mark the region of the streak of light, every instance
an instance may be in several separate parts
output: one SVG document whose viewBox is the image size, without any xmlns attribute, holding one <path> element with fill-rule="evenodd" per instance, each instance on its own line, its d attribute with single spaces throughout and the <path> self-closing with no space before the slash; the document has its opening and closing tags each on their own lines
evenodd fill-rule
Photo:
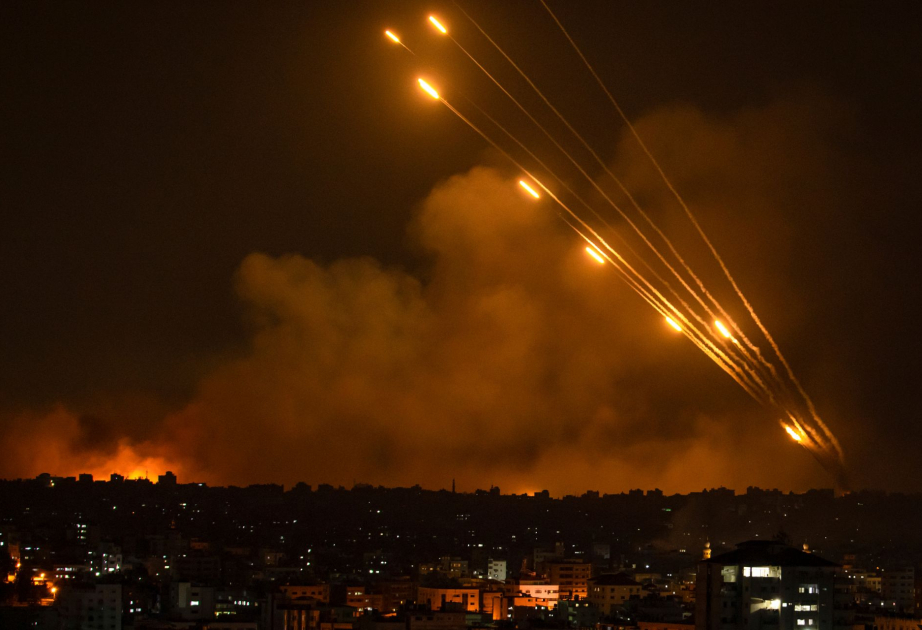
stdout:
<svg viewBox="0 0 922 630">
<path fill-rule="evenodd" d="M 432 23 L 437 30 L 439 30 L 443 34 L 447 34 L 447 30 L 434 16 L 430 15 L 428 19 L 430 23 Z"/>
<path fill-rule="evenodd" d="M 666 236 L 642 209 L 621 181 L 611 171 L 605 163 L 585 140 L 552 104 L 528 76 L 480 25 L 455 1 L 454 3 L 465 16 L 509 63 L 530 86 L 549 108 L 616 183 L 645 220 L 664 241 L 683 267 L 696 283 L 704 295 L 721 311 L 721 315 L 726 315 Z M 453 42 L 482 70 L 543 133 L 617 212 L 683 286 L 707 312 L 712 318 L 716 315 L 697 292 L 690 286 L 682 276 L 619 205 L 615 203 L 589 174 L 585 170 L 519 102 L 456 40 L 452 37 Z M 764 391 L 767 397 L 771 397 L 771 392 L 757 372 L 759 368 L 758 364 L 752 365 L 752 361 L 745 349 L 740 347 L 748 362 L 744 365 L 750 375 Z M 611 226 L 595 210 L 590 208 L 591 212 L 611 230 Z M 663 281 L 669 291 L 685 304 L 668 282 Z M 704 326 L 703 321 L 695 314 L 696 319 Z"/>
<path fill-rule="evenodd" d="M 609 258 L 606 254 L 602 254 L 615 268 L 626 282 L 646 301 L 664 317 L 672 313 L 688 328 L 682 332 L 700 349 L 743 388 L 748 394 L 761 403 L 767 401 L 764 393 L 754 389 L 744 370 L 719 348 L 680 311 L 674 306 L 652 285 L 628 263 L 590 226 L 537 179 L 521 164 L 481 129 L 443 98 L 442 103 L 479 135 L 537 183 L 540 188 L 589 233 L 586 234 L 563 215 L 558 215 L 591 246 L 597 248 L 596 242 L 601 243 L 615 258 Z M 706 326 L 699 316 L 692 312 L 694 318 Z M 679 298 L 684 308 L 690 310 L 687 304 Z M 757 383 L 764 389 L 764 383 Z"/>
<path fill-rule="evenodd" d="M 715 326 L 719 331 L 725 338 L 731 338 L 731 333 L 720 320 L 715 320 Z"/>
<path fill-rule="evenodd" d="M 536 191 L 527 183 L 523 180 L 519 180 L 519 185 L 523 188 L 536 199 L 541 197 L 537 191 Z"/>
<path fill-rule="evenodd" d="M 799 443 L 801 443 L 803 439 L 802 435 L 801 435 L 789 426 L 785 425 L 785 429 L 792 439 Z"/>
<path fill-rule="evenodd" d="M 681 332 L 682 332 L 682 328 L 670 317 L 666 316 L 668 317 L 665 318 L 668 324 L 673 327 L 676 331 Z"/>
<path fill-rule="evenodd" d="M 600 264 L 604 264 L 605 261 L 595 248 L 591 247 L 592 246 L 587 246 L 584 250 Z"/>
<path fill-rule="evenodd" d="M 421 88 L 429 95 L 436 100 L 440 99 L 438 92 L 429 84 L 421 78 L 419 78 L 418 81 Z"/>
<path fill-rule="evenodd" d="M 385 35 L 391 39 L 393 41 L 398 44 L 402 44 L 399 38 L 392 32 L 390 30 L 386 30 Z"/>
<path fill-rule="evenodd" d="M 779 347 L 736 282 L 723 260 L 697 220 L 695 216 L 666 174 L 643 140 L 630 120 L 563 25 L 544 0 L 540 1 L 588 69 L 660 176 L 667 187 L 674 196 L 721 268 L 737 295 L 781 362 L 789 379 L 794 385 L 805 402 L 814 419 L 824 432 L 837 453 L 840 463 L 844 460 L 843 452 L 836 438 L 818 416 L 812 401 L 795 375 Z M 774 365 L 765 359 L 758 348 L 746 337 L 732 319 L 728 317 L 728 321 L 742 338 L 748 348 L 753 351 L 757 360 L 768 369 L 771 375 L 781 387 L 784 393 L 788 394 L 788 388 L 776 372 Z M 699 281 L 699 285 L 718 309 L 723 310 L 713 297 L 709 295 Z M 745 348 L 740 347 L 745 356 L 749 356 Z"/>
</svg>

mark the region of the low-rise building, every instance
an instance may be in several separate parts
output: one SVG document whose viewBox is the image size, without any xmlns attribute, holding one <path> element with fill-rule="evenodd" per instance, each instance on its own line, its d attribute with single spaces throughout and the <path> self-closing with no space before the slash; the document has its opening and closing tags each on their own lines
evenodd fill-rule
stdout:
<svg viewBox="0 0 922 630">
<path fill-rule="evenodd" d="M 450 610 L 460 610 L 474 612 L 480 612 L 480 590 L 475 588 L 436 588 L 419 586 L 418 591 L 418 603 L 425 606 L 431 610 L 436 611 L 445 609 Z"/>
<path fill-rule="evenodd" d="M 587 600 L 599 608 L 603 615 L 611 614 L 616 609 L 622 606 L 632 598 L 641 597 L 641 585 L 626 574 L 622 572 L 613 574 L 605 574 L 588 580 L 588 593 Z"/>
</svg>

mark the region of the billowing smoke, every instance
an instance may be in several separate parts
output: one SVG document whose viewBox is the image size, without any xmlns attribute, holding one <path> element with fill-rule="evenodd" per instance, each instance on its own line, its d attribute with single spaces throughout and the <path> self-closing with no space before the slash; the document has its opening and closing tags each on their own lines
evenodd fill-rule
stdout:
<svg viewBox="0 0 922 630">
<path fill-rule="evenodd" d="M 448 486 L 454 478 L 462 489 L 500 485 L 505 492 L 547 489 L 558 495 L 592 488 L 615 492 L 630 487 L 660 487 L 672 491 L 755 484 L 797 489 L 829 483 L 807 453 L 789 443 L 775 421 L 683 338 L 677 335 L 612 272 L 589 259 L 546 199 L 537 203 L 514 185 L 516 173 L 478 166 L 437 185 L 421 206 L 409 232 L 432 262 L 422 275 L 384 266 L 369 258 L 339 260 L 325 266 L 300 255 L 273 257 L 254 252 L 241 263 L 235 284 L 254 331 L 248 350 L 203 378 L 190 402 L 137 434 L 122 433 L 119 420 L 57 409 L 48 414 L 22 414 L 8 426 L 0 472 L 4 476 L 83 472 L 161 473 L 169 467 L 188 480 L 239 484 L 266 482 Z M 790 327 L 804 320 L 802 300 L 781 283 L 790 266 L 791 230 L 778 206 L 804 196 L 823 213 L 820 192 L 803 183 L 824 165 L 825 128 L 805 115 L 816 100 L 784 102 L 713 120 L 690 108 L 663 109 L 637 125 L 671 171 L 757 306 L 786 309 L 764 314 L 783 344 Z M 612 163 L 684 249 L 699 250 L 653 175 L 641 167 L 627 138 Z"/>
</svg>

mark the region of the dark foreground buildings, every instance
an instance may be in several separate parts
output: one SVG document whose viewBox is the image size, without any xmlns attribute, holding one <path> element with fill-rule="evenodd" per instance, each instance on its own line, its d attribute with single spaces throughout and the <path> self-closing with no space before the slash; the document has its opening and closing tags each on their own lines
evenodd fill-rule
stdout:
<svg viewBox="0 0 922 630">
<path fill-rule="evenodd" d="M 671 496 L 655 491 L 603 495 L 595 492 L 555 499 L 543 491 L 529 495 L 503 495 L 496 488 L 468 493 L 405 488 L 280 486 L 220 487 L 182 483 L 169 473 L 155 482 L 114 476 L 108 481 L 41 476 L 30 480 L 0 481 L 0 630 L 426 630 L 589 628 L 597 630 L 820 630 L 919 630 L 917 568 L 922 559 L 922 497 L 864 492 L 836 498 L 830 490 L 796 494 L 750 488 L 742 495 L 726 489 Z M 815 554 L 803 551 L 803 542 L 817 546 Z"/>
</svg>

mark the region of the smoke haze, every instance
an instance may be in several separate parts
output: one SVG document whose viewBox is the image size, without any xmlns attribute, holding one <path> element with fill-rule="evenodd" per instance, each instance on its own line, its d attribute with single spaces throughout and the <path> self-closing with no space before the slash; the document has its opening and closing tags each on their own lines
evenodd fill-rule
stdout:
<svg viewBox="0 0 922 630">
<path fill-rule="evenodd" d="M 417 209 L 407 233 L 429 262 L 424 272 L 411 272 L 367 258 L 347 258 L 324 263 L 299 254 L 276 256 L 253 252 L 241 262 L 234 283 L 252 334 L 245 349 L 211 369 L 186 403 L 170 410 L 74 408 L 64 405 L 12 414 L 4 426 L 0 477 L 92 473 L 159 474 L 170 468 L 185 480 L 224 484 L 267 482 L 449 486 L 454 478 L 462 490 L 497 485 L 509 493 L 547 489 L 556 494 L 658 487 L 670 492 L 753 485 L 799 490 L 831 484 L 807 452 L 791 444 L 770 416 L 624 285 L 612 270 L 587 259 L 581 242 L 558 221 L 549 199 L 536 202 L 516 188 L 517 172 L 478 166 L 437 184 Z M 823 259 L 804 244 L 824 234 L 850 245 L 857 232 L 844 221 L 831 234 L 822 230 L 843 202 L 842 164 L 833 131 L 849 124 L 848 114 L 818 94 L 806 93 L 718 118 L 687 106 L 660 109 L 636 124 L 696 212 L 761 316 L 793 359 L 849 457 L 855 438 L 835 415 L 852 412 L 859 401 L 841 397 L 828 369 L 842 358 L 831 345 L 837 332 L 816 330 L 822 316 L 843 304 L 816 305 L 827 297 L 808 293 L 839 260 Z M 676 206 L 626 136 L 612 156 L 614 169 L 729 304 L 729 294 Z M 809 356 L 792 346 L 790 339 L 817 334 L 817 352 Z M 353 229 L 374 232 L 373 221 Z"/>
</svg>

